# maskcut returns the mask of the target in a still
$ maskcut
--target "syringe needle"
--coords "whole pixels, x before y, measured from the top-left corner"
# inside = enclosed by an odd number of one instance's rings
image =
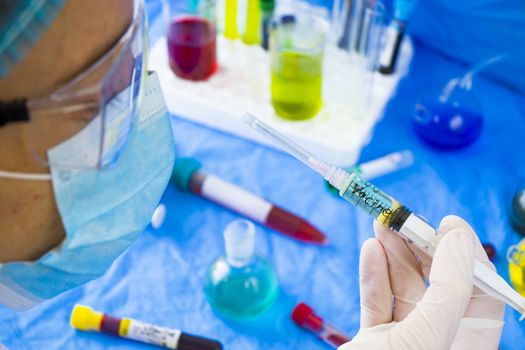
[[[243,117],[244,122],[254,129],[275,142],[285,151],[321,175],[335,187],[339,190],[349,176],[347,172],[318,158],[308,151],[265,123],[248,113],[246,113]]]
[[[399,234],[409,242],[423,250],[432,257],[437,246],[442,236],[439,231],[419,215],[413,213],[405,206],[354,172],[350,174],[343,170],[317,158],[311,153],[250,114],[246,114],[244,118],[245,122],[255,129],[276,142],[287,152],[323,176],[340,191],[340,196],[352,204],[362,209],[385,226]],[[475,285],[488,294],[504,302],[522,314],[522,320],[525,316],[525,299],[512,288],[503,278],[476,259],[475,264],[474,278]]]
[[[315,171],[324,176],[326,176],[325,172],[325,168],[329,166],[326,162],[318,159],[310,152],[306,150],[270,126],[248,113],[243,116],[243,121],[251,127],[275,142],[288,153],[295,157],[295,158],[311,168]]]

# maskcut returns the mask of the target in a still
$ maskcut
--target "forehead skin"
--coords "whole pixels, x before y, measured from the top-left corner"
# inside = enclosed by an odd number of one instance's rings
[[[105,53],[122,35],[128,27],[132,18],[133,6],[132,0],[68,0],[51,25],[22,61],[12,68],[6,79],[0,79],[0,100],[7,101],[15,98],[45,96],[77,75]],[[50,181],[29,181],[0,178],[0,248],[0,262],[19,260],[33,260],[60,244],[64,237],[64,232],[56,206]],[[0,170],[46,173],[50,171],[35,161],[29,149],[28,123],[13,123],[0,128]]]
[[[34,97],[48,94],[72,78],[105,53],[123,33],[128,26],[133,13],[132,0],[68,0],[64,5],[52,24],[21,62],[11,69],[6,79],[0,79],[0,100],[6,101],[19,97]]]

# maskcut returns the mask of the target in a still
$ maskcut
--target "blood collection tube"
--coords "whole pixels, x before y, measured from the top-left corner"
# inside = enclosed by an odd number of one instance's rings
[[[94,310],[89,307],[76,304],[71,314],[70,323],[73,328],[85,331],[93,331],[105,333],[124,338],[171,349],[184,350],[223,350],[221,342],[185,333],[177,329],[173,329],[162,327],[128,318],[124,318],[120,319]]]
[[[393,20],[389,27],[387,28],[386,33],[386,43],[380,57],[380,61],[379,72],[383,74],[391,74],[394,72],[402,41],[404,37],[405,31],[405,22]]]
[[[393,6],[394,10],[394,17],[387,29],[385,35],[385,43],[379,59],[380,63],[379,72],[383,74],[392,74],[395,70],[396,61],[399,55],[400,48],[405,32],[407,22],[412,13],[417,2],[417,0],[394,0]]]
[[[350,341],[352,339],[340,331],[339,331],[329,324],[326,324],[322,318],[316,314],[314,310],[305,303],[298,303],[293,310],[291,316],[292,320],[299,326],[315,334],[319,338],[334,348],[336,348]]]
[[[275,6],[275,0],[259,0],[259,4],[261,9],[262,16],[261,31],[261,45],[263,49],[268,50],[269,46],[269,33],[274,10]]]
[[[171,180],[177,187],[183,190],[188,190],[203,197],[221,205],[231,210],[293,238],[307,243],[318,244],[326,244],[326,236],[312,225],[304,219],[290,212],[271,203],[266,200],[239,187],[225,181],[215,176],[204,172],[200,170],[201,164],[197,160],[190,158],[178,158],[175,164]]]

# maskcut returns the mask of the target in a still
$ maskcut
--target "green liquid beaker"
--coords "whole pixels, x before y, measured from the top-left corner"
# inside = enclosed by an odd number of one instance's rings
[[[322,77],[323,55],[328,24],[321,16],[313,14],[301,12],[277,16],[273,24],[270,39],[271,63],[271,90],[272,104],[277,114],[284,119],[293,120],[306,120],[315,116],[322,107]]]
[[[233,320],[240,321],[252,318],[267,310],[273,303],[278,293],[278,282],[276,274],[268,261],[254,254],[255,234],[255,226],[247,220],[235,220],[227,226],[224,233],[226,253],[226,257],[220,257],[209,267],[205,289],[207,299],[214,310],[220,315]]]
[[[254,257],[252,262],[247,266],[240,268],[233,267],[227,263],[226,258],[218,259],[210,268],[210,272],[207,283],[206,294],[208,300],[214,310],[219,314],[233,320],[242,320],[252,318],[260,314],[270,307],[274,301],[278,293],[277,280],[276,276],[272,268],[267,261],[259,257]]]

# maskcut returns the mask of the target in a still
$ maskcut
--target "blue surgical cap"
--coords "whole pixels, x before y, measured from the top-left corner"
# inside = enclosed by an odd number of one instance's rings
[[[42,34],[54,20],[57,14],[63,6],[65,0],[2,0],[0,3],[0,78],[6,77],[13,65],[22,60],[28,51],[39,39]]]

